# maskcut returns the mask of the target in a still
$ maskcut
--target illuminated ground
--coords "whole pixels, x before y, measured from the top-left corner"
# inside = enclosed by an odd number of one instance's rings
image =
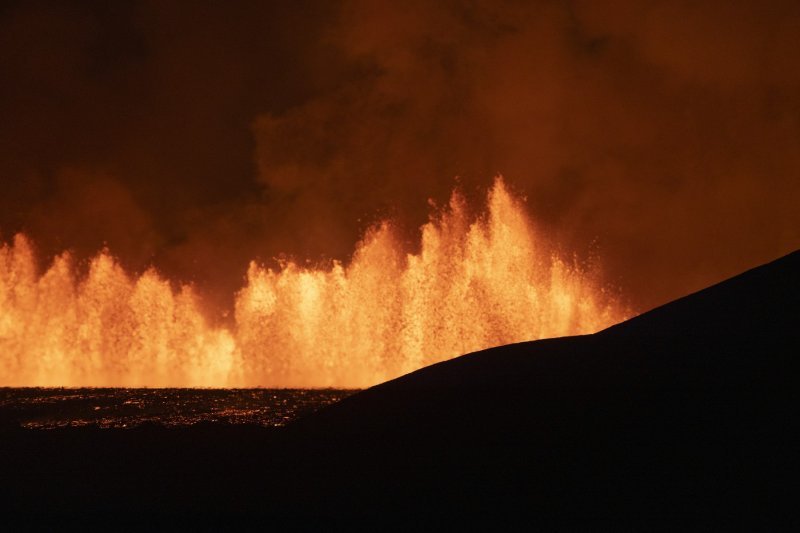
[[[281,426],[352,394],[355,390],[313,389],[214,389],[70,388],[0,388],[0,417],[18,422],[21,427],[29,429],[47,429],[92,426],[103,428],[132,428],[148,423],[172,427],[190,426],[199,423],[249,424],[267,427]]]

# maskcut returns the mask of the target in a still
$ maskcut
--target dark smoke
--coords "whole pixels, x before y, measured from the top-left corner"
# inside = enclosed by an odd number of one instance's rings
[[[135,271],[153,264],[172,277],[195,282],[218,303],[227,304],[251,258],[267,261],[283,253],[313,260],[348,257],[363,228],[380,217],[394,216],[410,231],[426,220],[428,197],[443,203],[456,182],[475,200],[499,172],[527,199],[534,218],[563,248],[582,256],[597,251],[610,278],[643,310],[800,246],[800,7],[795,1],[720,2],[374,2],[55,2],[5,2],[0,10],[0,117],[0,228],[6,238],[19,229],[29,232],[47,255],[68,247],[84,258],[105,244]]]

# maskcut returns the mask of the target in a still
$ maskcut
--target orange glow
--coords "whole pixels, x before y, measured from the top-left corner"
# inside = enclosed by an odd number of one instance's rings
[[[523,208],[498,177],[488,196],[486,213],[471,221],[463,197],[454,193],[447,208],[433,215],[422,229],[420,253],[406,255],[390,222],[370,228],[347,266],[337,262],[327,269],[308,269],[291,262],[274,271],[251,262],[245,287],[237,294],[233,327],[210,327],[190,286],[175,290],[152,269],[137,278],[127,274],[107,251],[92,259],[86,276],[77,280],[69,253],[60,254],[45,273],[38,277],[30,242],[21,234],[0,250],[0,386],[188,386],[365,387],[429,364],[483,348],[527,340],[592,332],[624,319],[626,313],[589,273],[581,272],[555,256],[540,242]]]

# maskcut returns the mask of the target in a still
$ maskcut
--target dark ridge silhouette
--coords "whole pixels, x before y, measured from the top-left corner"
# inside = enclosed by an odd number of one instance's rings
[[[123,521],[161,513],[182,519],[249,518],[272,524],[385,527],[578,525],[610,530],[625,526],[716,528],[753,522],[767,529],[795,527],[798,389],[796,384],[800,341],[800,252],[794,253],[593,335],[528,342],[481,351],[425,368],[362,392],[279,430],[206,425],[187,429],[142,428],[131,430],[76,429],[29,432],[1,423],[5,477],[0,498],[10,509],[27,513],[92,513]]]

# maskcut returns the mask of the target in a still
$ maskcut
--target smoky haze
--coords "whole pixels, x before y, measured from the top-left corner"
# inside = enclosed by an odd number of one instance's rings
[[[398,219],[411,242],[433,203],[443,204],[456,183],[476,203],[498,172],[528,203],[530,213],[545,235],[570,254],[599,256],[608,280],[622,290],[636,309],[643,310],[800,247],[800,4],[794,1],[622,2],[381,2],[370,0],[349,2],[4,2],[0,10],[0,181],[0,229],[3,239],[23,230],[35,240],[44,259],[66,248],[85,259],[106,245],[128,268],[139,272],[151,264],[173,279],[195,283],[218,309],[229,307],[251,258],[267,263],[284,254],[304,260],[347,259],[365,228],[383,217]]]

